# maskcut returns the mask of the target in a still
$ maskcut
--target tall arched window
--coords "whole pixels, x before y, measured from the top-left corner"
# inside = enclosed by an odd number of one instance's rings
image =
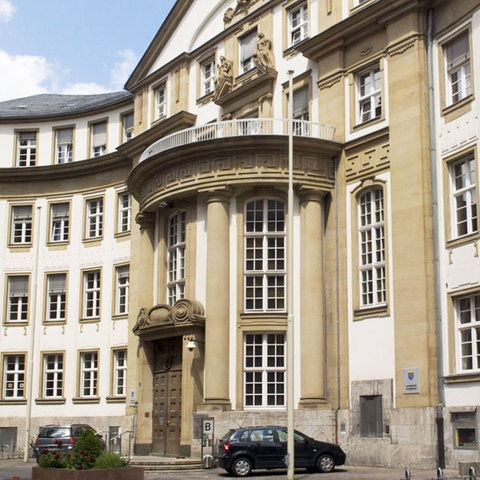
[[[275,199],[257,199],[247,203],[245,209],[244,234],[244,301],[245,311],[284,311],[286,307],[286,258],[285,206],[283,201]]]
[[[169,305],[174,305],[177,300],[184,298],[185,282],[185,265],[186,233],[186,227],[185,212],[178,212],[169,218],[168,228],[167,251],[167,297]]]
[[[374,188],[363,193],[358,197],[359,231],[360,303],[361,307],[379,306],[386,304],[386,272],[385,249],[384,201],[383,189],[378,188]]]

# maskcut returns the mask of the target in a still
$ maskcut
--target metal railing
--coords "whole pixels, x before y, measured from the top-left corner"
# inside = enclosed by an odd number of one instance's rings
[[[435,476],[428,480],[453,480],[454,478],[460,480],[477,480],[477,475],[475,467],[470,467],[468,475],[461,475],[454,477],[450,477],[445,473],[443,469],[439,467],[435,472]],[[405,472],[404,478],[399,480],[419,480],[414,474],[413,476],[410,469],[406,467]]]
[[[233,137],[264,135],[288,135],[288,119],[256,118],[248,118],[216,122],[179,131],[162,138],[154,143],[144,152],[140,158],[141,162],[152,156],[165,151],[193,143],[217,139]],[[335,127],[330,125],[302,120],[293,120],[292,130],[294,136],[312,138],[330,141],[334,141]]]

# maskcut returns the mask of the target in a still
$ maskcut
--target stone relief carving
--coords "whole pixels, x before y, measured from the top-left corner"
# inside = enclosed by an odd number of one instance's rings
[[[256,46],[256,51],[255,55],[254,60],[258,68],[264,72],[273,71],[275,70],[275,60],[272,48],[272,42],[268,39],[267,39],[263,33],[259,33]]]
[[[223,56],[220,57],[220,62],[217,66],[217,76],[215,80],[215,87],[214,100],[225,94],[230,92],[233,84],[232,61],[228,60]]]
[[[224,16],[224,24],[226,25],[230,23],[237,14],[242,13],[248,13],[248,9],[250,5],[252,2],[252,0],[237,0],[237,5],[233,8],[228,8],[225,13]]]

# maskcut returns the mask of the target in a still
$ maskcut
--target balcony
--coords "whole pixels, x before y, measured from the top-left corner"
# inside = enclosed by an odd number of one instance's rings
[[[216,191],[223,189],[270,187],[277,188],[286,188],[288,177],[288,119],[245,118],[218,122],[185,129],[163,136],[145,149],[130,174],[127,181],[130,190],[139,202],[141,211],[153,211],[162,203],[174,204],[177,200],[194,196],[201,192]],[[295,186],[300,189],[329,192],[334,184],[335,160],[342,149],[342,145],[334,141],[335,128],[328,125],[300,120],[293,120],[293,171]]]
[[[288,119],[245,118],[212,123],[179,131],[162,138],[147,148],[140,158],[140,162],[166,151],[191,144],[205,141],[236,137],[278,135],[284,136],[288,135]],[[334,142],[335,127],[324,124],[301,120],[293,120],[293,135],[297,137],[302,137],[322,140]]]

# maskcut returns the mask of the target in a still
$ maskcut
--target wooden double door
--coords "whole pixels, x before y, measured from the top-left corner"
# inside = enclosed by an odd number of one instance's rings
[[[153,415],[152,449],[153,453],[165,456],[178,456],[180,449],[181,427],[182,385],[182,338],[174,338],[155,341],[155,366],[153,378]]]

